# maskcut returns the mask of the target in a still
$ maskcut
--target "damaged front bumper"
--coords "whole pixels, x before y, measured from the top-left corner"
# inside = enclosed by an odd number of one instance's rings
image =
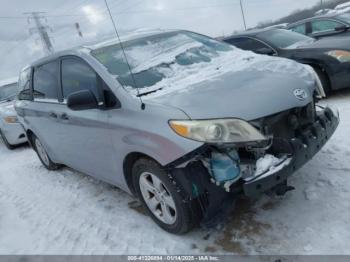
[[[255,197],[271,189],[284,181],[298,169],[302,167],[307,162],[322,148],[334,133],[339,123],[339,117],[337,113],[329,108],[325,108],[321,111],[317,112],[316,120],[314,124],[306,129],[298,136],[285,143],[284,146],[288,146],[291,153],[289,157],[286,158],[276,166],[271,167],[268,171],[250,179],[246,179],[243,184],[243,191],[246,196]]]
[[[221,216],[225,215],[225,211],[229,212],[232,203],[239,195],[243,195],[253,198],[273,189],[278,195],[282,195],[293,187],[287,187],[287,180],[296,170],[300,168],[314,156],[321,149],[334,133],[339,123],[339,114],[329,108],[324,108],[316,113],[314,121],[310,122],[306,127],[298,129],[298,135],[291,136],[294,138],[281,138],[275,137],[270,146],[263,148],[255,148],[260,158],[250,158],[244,155],[248,151],[242,152],[237,148],[236,155],[233,147],[224,148],[220,148],[210,145],[206,145],[166,166],[170,178],[176,187],[184,202],[189,204],[198,203],[201,208],[200,213],[203,219],[203,223],[210,224]],[[258,164],[259,160],[268,160],[272,160],[266,165],[264,169],[259,169]],[[232,160],[231,165],[227,164],[226,158],[214,157],[218,152]],[[232,179],[226,181],[221,177]],[[239,178],[236,177],[239,171]],[[220,167],[225,166],[221,170]]]
[[[228,193],[241,194],[250,197],[256,197],[273,188],[286,182],[288,177],[307,162],[321,149],[334,133],[339,123],[339,117],[338,113],[328,107],[316,112],[314,121],[305,127],[298,130],[298,134],[292,138],[283,138],[275,137],[267,150],[262,149],[262,156],[270,156],[276,160],[273,164],[268,165],[264,170],[257,170],[257,160],[252,160],[250,164],[250,170],[247,175],[243,169],[243,158],[237,161],[237,157],[230,154],[230,149],[218,150],[209,145],[205,145],[199,149],[168,165],[167,167],[173,175],[174,180],[178,180],[183,188],[187,188],[186,193],[186,199],[193,199],[205,192],[209,192],[208,187],[213,188],[212,186],[219,188]],[[225,156],[232,160],[232,165],[225,165],[223,169],[218,172],[213,165],[215,165],[214,156],[219,151]],[[223,176],[225,171],[228,178],[233,179],[228,181],[217,179]],[[194,194],[193,187],[199,188]],[[227,162],[223,161],[217,160],[223,164]],[[179,172],[187,175],[176,174]],[[238,178],[236,172],[240,173]],[[235,172],[234,176],[230,172]]]

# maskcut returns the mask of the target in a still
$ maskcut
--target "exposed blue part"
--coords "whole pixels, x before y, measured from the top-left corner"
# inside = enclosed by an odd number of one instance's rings
[[[211,158],[210,162],[211,166],[212,174],[216,182],[222,183],[230,181],[234,181],[239,179],[241,174],[239,162],[240,162],[239,156],[236,150],[231,150],[225,153],[223,153],[213,152]]]

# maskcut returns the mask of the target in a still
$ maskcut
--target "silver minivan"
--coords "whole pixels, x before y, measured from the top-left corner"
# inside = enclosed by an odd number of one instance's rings
[[[287,184],[288,177],[315,155],[330,138],[338,126],[339,118],[335,110],[317,105],[318,98],[323,92],[315,73],[307,67],[287,59],[257,55],[201,35],[186,31],[161,31],[135,34],[122,38],[121,42],[114,40],[60,52],[40,60],[23,69],[20,74],[20,90],[16,104],[17,113],[33,148],[46,168],[53,170],[65,165],[114,185],[138,197],[156,223],[166,231],[178,234],[185,233],[201,222],[208,224],[214,223],[233,206],[233,202],[241,195],[256,197],[267,191],[283,194],[293,188]]]

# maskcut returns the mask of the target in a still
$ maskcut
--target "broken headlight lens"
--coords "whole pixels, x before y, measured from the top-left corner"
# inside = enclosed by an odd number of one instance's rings
[[[342,63],[349,62],[350,62],[350,53],[349,51],[341,50],[332,50],[334,51],[330,51],[326,53],[327,55],[331,56],[336,59],[340,62]]]
[[[218,119],[214,120],[185,120],[181,121],[173,120],[168,122],[170,126],[178,135],[194,140],[202,142],[211,143],[230,143],[253,142],[267,140],[267,138],[257,130],[257,129],[247,122],[239,119]]]

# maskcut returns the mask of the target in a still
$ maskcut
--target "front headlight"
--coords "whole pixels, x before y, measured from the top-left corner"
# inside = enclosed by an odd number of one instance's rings
[[[18,118],[15,116],[8,116],[4,118],[4,121],[9,124],[17,123],[18,122]]]
[[[350,62],[350,53],[349,51],[341,50],[333,50],[326,53],[326,54],[336,59],[340,62],[342,63],[349,62]]]
[[[211,143],[230,143],[251,142],[267,140],[267,138],[263,135],[255,128],[247,122],[239,119],[219,119],[215,120],[185,120],[181,121],[175,120],[169,121],[170,126],[178,135],[194,140],[202,142]]]

